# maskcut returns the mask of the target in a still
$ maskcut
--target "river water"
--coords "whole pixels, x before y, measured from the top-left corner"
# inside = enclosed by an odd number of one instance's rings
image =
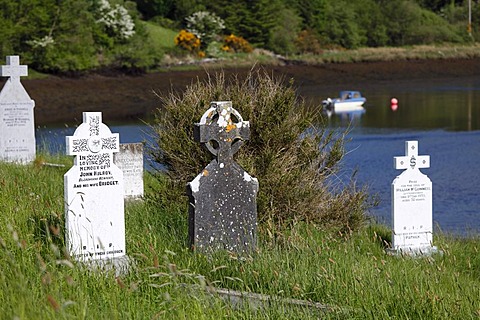
[[[463,77],[423,81],[419,80],[411,81],[382,82],[359,84],[354,87],[345,88],[339,87],[338,91],[346,89],[359,90],[367,98],[365,114],[334,116],[329,120],[329,127],[341,130],[350,129],[347,151],[337,183],[346,183],[351,174],[356,171],[357,186],[367,185],[371,194],[377,197],[379,204],[370,210],[370,214],[381,223],[391,224],[391,201],[390,186],[395,177],[402,172],[393,168],[393,156],[404,156],[404,143],[409,140],[417,140],[419,144],[419,155],[430,155],[430,168],[420,170],[433,181],[433,218],[436,229],[462,236],[480,232],[480,126],[480,77]],[[65,152],[65,136],[73,134],[75,127],[44,127],[37,129],[37,144],[42,148],[47,148],[52,152]],[[119,132],[122,143],[149,140],[148,127],[142,124],[115,125],[108,124],[113,132]],[[329,96],[334,98],[339,92],[333,92],[331,87],[321,89],[313,83],[304,84],[299,86],[299,94],[314,101],[320,101]],[[398,109],[394,112],[389,103],[392,97],[398,98]]]

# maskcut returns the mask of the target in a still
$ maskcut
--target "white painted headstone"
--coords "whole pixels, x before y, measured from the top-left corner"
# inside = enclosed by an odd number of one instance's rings
[[[405,146],[405,156],[394,157],[394,165],[395,169],[405,169],[393,182],[391,187],[392,199],[392,222],[393,226],[392,243],[392,251],[400,253],[416,255],[429,255],[438,249],[432,246],[432,236],[433,232],[432,223],[432,181],[418,169],[430,167],[430,156],[418,156],[418,141],[406,141]]]
[[[125,198],[134,200],[142,198],[144,194],[143,167],[143,143],[128,143],[126,144],[120,144],[120,152],[114,154],[114,163],[123,171],[124,180]]]
[[[66,154],[75,156],[74,166],[64,175],[66,228],[66,243],[70,255],[79,261],[86,262],[112,260],[117,268],[116,261],[121,261],[121,257],[126,257],[124,211],[124,196],[123,173],[113,162],[113,153],[119,151],[119,133],[112,134],[109,128],[102,121],[102,112],[83,112],[83,122],[76,130],[73,136],[66,137]]]
[[[11,162],[27,163],[35,160],[36,152],[34,126],[34,101],[31,99],[20,81],[20,77],[28,75],[27,65],[19,65],[19,56],[7,56],[6,61],[6,65],[0,66],[0,76],[5,77],[9,77],[0,93],[0,160]]]

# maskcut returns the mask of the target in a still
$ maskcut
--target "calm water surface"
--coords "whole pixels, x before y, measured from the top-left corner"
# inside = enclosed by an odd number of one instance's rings
[[[371,193],[377,195],[380,204],[369,212],[381,222],[389,224],[391,220],[390,186],[394,178],[402,172],[393,168],[393,156],[404,156],[404,143],[408,140],[419,140],[419,155],[431,155],[431,168],[420,170],[429,176],[433,184],[433,217],[435,226],[443,231],[460,235],[480,232],[480,77],[475,78],[443,79],[428,82],[414,81],[359,84],[356,88],[338,88],[338,91],[345,89],[360,90],[367,99],[366,112],[361,115],[333,116],[329,125],[333,128],[351,128],[342,172],[338,177],[337,183],[344,183],[356,169],[357,185],[368,185]],[[72,135],[75,128],[37,128],[37,144],[47,146],[51,151],[65,152],[65,135]],[[145,125],[134,124],[117,126],[109,124],[112,132],[120,132],[121,143],[149,140],[148,129]],[[299,93],[309,99],[319,102],[327,97],[334,97],[338,94],[309,84],[304,86],[300,85]],[[394,96],[399,102],[397,111],[391,111],[390,100]]]

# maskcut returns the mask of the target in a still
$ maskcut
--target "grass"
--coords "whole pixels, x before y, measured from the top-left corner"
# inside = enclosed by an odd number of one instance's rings
[[[272,239],[260,231],[258,252],[249,257],[240,257],[228,252],[219,252],[209,256],[192,253],[187,247],[187,207],[160,206],[148,200],[126,204],[127,252],[135,262],[128,275],[117,278],[112,274],[87,271],[65,255],[63,239],[63,175],[72,163],[72,158],[43,156],[46,161],[67,164],[64,168],[42,166],[38,160],[34,165],[22,166],[0,162],[0,314],[6,319],[214,319],[222,318],[243,319],[313,319],[320,318],[343,319],[478,319],[480,315],[480,239],[477,234],[465,239],[435,233],[435,245],[444,251],[444,255],[421,259],[387,256],[383,250],[391,235],[385,226],[371,225],[356,233],[344,234],[329,234],[303,224],[282,232],[280,238]],[[201,289],[207,284],[219,287],[323,303],[331,306],[331,311],[325,314],[321,311],[273,302],[260,311],[246,306],[236,308]],[[145,179],[147,195],[153,193],[152,184],[161,183],[147,175]]]
[[[480,57],[480,43],[475,43],[470,45],[451,45],[447,44],[437,45],[421,45],[405,47],[401,47],[365,48],[361,48],[353,50],[326,50],[322,53],[317,55],[299,55],[291,57],[292,60],[298,60],[308,64],[341,63],[384,61],[413,60],[433,59],[431,60],[454,59],[467,59]]]
[[[173,30],[162,27],[155,24],[151,22],[145,21],[141,21],[142,25],[146,28],[149,36],[149,41],[153,48],[157,51],[162,52],[166,50],[173,49],[175,46],[174,39],[178,33],[178,31]]]
[[[335,63],[354,63],[387,61],[420,60],[468,59],[476,59],[480,58],[480,44],[477,43],[469,45],[452,45],[448,44],[434,45],[423,45],[403,47],[362,48],[350,50],[325,50],[319,54],[300,54],[284,57],[278,56],[266,50],[255,50],[250,54],[238,53],[240,54],[229,54],[219,59],[215,59],[212,61],[204,61],[190,57],[171,59],[165,60],[160,68],[168,68],[168,70],[184,70],[187,63],[189,70],[197,70],[203,68],[247,67],[257,64],[272,65],[295,64],[300,64],[313,65]]]

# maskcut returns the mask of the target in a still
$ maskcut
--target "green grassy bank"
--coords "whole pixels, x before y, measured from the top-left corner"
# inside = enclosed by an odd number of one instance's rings
[[[65,254],[63,237],[63,175],[72,164],[72,158],[47,158],[48,162],[64,163],[66,167],[51,167],[38,164],[25,166],[0,163],[0,314],[3,319],[310,319],[322,318],[343,319],[479,319],[480,313],[480,239],[476,234],[464,240],[436,233],[434,241],[445,255],[421,259],[387,256],[383,250],[391,235],[386,226],[371,225],[354,234],[330,234],[318,231],[310,226],[298,225],[291,230],[285,230],[281,239],[272,240],[268,235],[260,234],[258,252],[246,259],[224,251],[208,256],[193,253],[187,249],[187,220],[186,207],[159,207],[147,199],[142,202],[126,204],[126,230],[127,252],[135,262],[128,275],[116,278],[112,273],[95,273],[83,269]],[[313,308],[296,306],[276,300],[264,305],[263,309],[250,308],[246,305],[235,307],[202,289],[207,285],[321,303],[330,307],[327,312]],[[151,192],[154,179],[145,176],[147,194]]]

